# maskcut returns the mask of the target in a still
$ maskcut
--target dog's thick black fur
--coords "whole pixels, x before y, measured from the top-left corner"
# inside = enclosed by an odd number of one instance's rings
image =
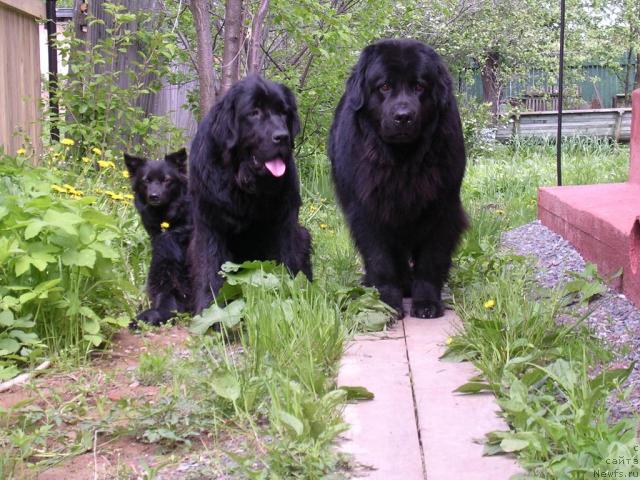
[[[241,262],[247,260],[273,260],[283,263],[293,275],[301,271],[311,280],[310,250],[311,240],[308,231],[298,224],[298,214],[301,203],[298,177],[293,157],[294,136],[300,131],[295,97],[287,87],[256,76],[249,76],[233,86],[200,123],[192,145],[190,159],[190,190],[193,203],[194,229],[189,251],[194,291],[194,310],[196,314],[208,306],[223,282],[218,272],[225,261]]]
[[[452,254],[468,223],[459,196],[465,168],[465,154],[461,122],[448,70],[434,50],[420,42],[412,40],[382,40],[364,49],[346,85],[346,90],[337,108],[330,134],[328,149],[336,191],[356,245],[364,261],[366,284],[376,286],[383,300],[403,315],[402,295],[412,295],[411,315],[425,319],[444,315],[441,290],[449,272]]]
[[[135,206],[151,241],[152,255],[147,281],[147,289],[151,304],[151,308],[137,314],[137,320],[153,325],[163,324],[178,312],[190,311],[191,285],[186,253],[191,235],[192,225],[190,201],[188,197],[187,164],[187,155],[184,148],[177,152],[166,155],[164,160],[153,161],[125,154],[125,163],[129,173],[135,200]],[[136,321],[131,326],[135,327]]]

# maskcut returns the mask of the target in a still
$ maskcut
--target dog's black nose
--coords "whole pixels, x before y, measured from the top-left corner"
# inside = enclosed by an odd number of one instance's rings
[[[409,109],[398,109],[393,115],[393,119],[395,123],[400,125],[411,124],[415,119],[415,112]]]
[[[149,194],[148,197],[150,201],[158,201],[160,198],[158,194],[152,193],[153,194]]]
[[[277,144],[286,142],[289,138],[289,134],[287,130],[277,130],[273,132],[272,137],[272,141]]]

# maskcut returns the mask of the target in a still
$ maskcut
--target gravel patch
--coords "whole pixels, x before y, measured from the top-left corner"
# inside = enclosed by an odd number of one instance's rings
[[[625,385],[633,388],[629,398],[625,400],[610,398],[611,418],[616,419],[627,415],[640,413],[640,311],[621,293],[609,288],[604,294],[590,303],[588,307],[583,307],[577,313],[586,313],[587,308],[592,311],[584,323],[615,352],[613,367],[628,366],[631,362],[636,361],[636,366]],[[502,236],[502,245],[520,255],[532,257],[537,260],[536,280],[543,286],[549,288],[557,288],[573,278],[569,272],[582,272],[587,264],[582,257],[569,242],[537,221],[530,223],[506,232]]]

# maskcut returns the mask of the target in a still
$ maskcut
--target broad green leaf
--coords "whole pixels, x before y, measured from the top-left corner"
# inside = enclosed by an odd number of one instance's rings
[[[0,355],[12,354],[18,352],[21,346],[15,339],[11,338],[2,338],[0,341]]]
[[[99,333],[100,329],[100,323],[96,319],[90,318],[85,318],[83,321],[83,330],[87,333],[91,335],[95,335]]]
[[[24,231],[24,237],[26,241],[37,236],[41,232],[42,228],[48,224],[44,221],[37,219],[33,219],[35,220],[30,221]]]
[[[274,413],[279,420],[294,431],[297,436],[302,436],[304,429],[304,425],[300,419],[289,413],[283,410],[279,409],[274,409]]]
[[[15,322],[13,312],[9,310],[3,310],[0,314],[0,325],[5,327],[9,327],[13,326]]]
[[[365,311],[358,313],[355,317],[356,321],[364,326],[366,331],[379,331],[383,330],[390,318],[388,314],[382,312],[372,311]]]
[[[64,265],[70,266],[74,265],[81,266],[92,268],[94,266],[96,259],[96,254],[94,250],[90,249],[84,249],[80,251],[74,250],[69,250],[64,252],[61,257],[62,261]]]
[[[212,326],[216,323],[221,323],[227,328],[231,328],[235,326],[240,322],[245,304],[245,300],[237,299],[232,302],[222,309],[214,303],[200,314],[193,317],[190,328],[190,332],[198,335],[202,335]]]
[[[18,257],[15,263],[14,267],[16,276],[20,276],[29,270],[31,264],[29,255],[23,255]]]
[[[456,392],[468,394],[472,394],[481,392],[485,391],[489,391],[493,392],[494,388],[490,385],[486,383],[482,382],[468,382],[455,389],[454,392]]]
[[[374,394],[364,387],[360,386],[340,386],[339,388],[345,391],[347,396],[347,401],[356,400],[371,400],[374,398]]]
[[[85,334],[83,337],[84,340],[88,341],[92,344],[97,347],[101,345],[103,343],[104,339],[105,338],[100,335]]]
[[[51,226],[57,227],[71,235],[76,236],[78,232],[75,225],[82,222],[82,218],[76,214],[50,209],[49,208],[43,217],[44,221]]]
[[[39,343],[39,339],[37,333],[27,333],[21,330],[11,330],[9,333],[10,336],[19,339],[22,344],[27,345],[31,345]]]
[[[19,374],[20,373],[18,369],[15,365],[10,365],[8,366],[0,366],[0,381],[5,381],[13,378]],[[0,351],[0,356],[4,355],[3,354],[1,350]]]
[[[231,372],[225,371],[219,371],[212,376],[211,383],[212,388],[217,395],[231,401],[236,401],[240,396],[241,391],[240,386],[235,376]]]
[[[501,449],[505,452],[513,452],[521,450],[529,446],[529,441],[515,438],[506,438],[501,441],[500,445]]]

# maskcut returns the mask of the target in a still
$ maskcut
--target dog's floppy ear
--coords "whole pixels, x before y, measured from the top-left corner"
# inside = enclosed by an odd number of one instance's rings
[[[373,44],[366,47],[361,53],[358,61],[352,71],[351,75],[347,81],[346,85],[347,99],[349,106],[356,111],[362,109],[366,101],[367,94],[366,89],[366,72],[374,52],[377,45]]]
[[[284,94],[288,109],[287,114],[287,124],[292,140],[300,131],[300,122],[297,107],[296,101],[295,97],[293,93],[286,85],[280,84],[280,86]]]
[[[135,177],[137,172],[147,161],[147,159],[140,157],[132,156],[124,152],[124,158],[125,164],[129,173],[130,177]]]
[[[181,148],[180,150],[165,155],[165,160],[177,168],[178,171],[183,174],[186,174],[187,153],[185,148]]]
[[[215,143],[219,145],[223,152],[224,159],[229,159],[231,151],[235,148],[239,137],[239,121],[236,110],[236,100],[241,93],[241,84],[235,84],[214,106],[212,112],[211,134]]]
[[[426,58],[425,60],[432,71],[430,82],[432,82],[431,89],[431,98],[434,105],[441,111],[446,110],[449,106],[451,95],[453,95],[453,87],[451,77],[447,68],[442,60],[436,52],[431,48],[425,46],[424,54]]]

